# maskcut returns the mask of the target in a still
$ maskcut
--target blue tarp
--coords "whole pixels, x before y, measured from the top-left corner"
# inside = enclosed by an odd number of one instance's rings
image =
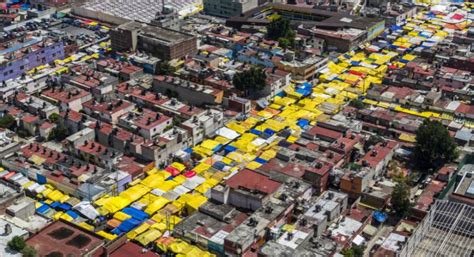
[[[226,165],[225,163],[218,161],[219,162],[215,162],[212,166],[213,167],[216,169],[221,170],[223,170]]]
[[[53,202],[49,205],[53,208],[57,208],[62,204],[59,202]]]
[[[304,119],[300,119],[297,123],[297,124],[299,127],[304,128],[309,125],[309,120]]]
[[[141,220],[133,219],[135,218],[132,218],[125,220],[117,227],[120,231],[127,232],[131,231],[133,229],[141,224],[142,222]]]
[[[238,149],[235,147],[230,145],[226,145],[224,149],[227,153],[236,151]]]
[[[50,209],[50,208],[47,204],[43,204],[43,205],[36,209],[36,213],[37,212],[41,214],[44,214],[48,212]]]
[[[253,161],[260,163],[260,164],[264,164],[268,162],[267,161],[259,157],[258,157]]]
[[[283,97],[287,94],[283,91],[282,91],[277,94],[276,95],[276,96]]]
[[[190,154],[193,152],[192,148],[187,148],[183,151]]]
[[[70,210],[65,213],[74,219],[78,218],[80,216],[75,212]]]
[[[397,25],[392,25],[391,28],[391,30],[395,30],[394,31],[398,30],[402,30],[402,27]]]
[[[271,129],[268,128],[264,130],[264,134],[265,133],[271,136],[271,135],[275,134],[275,131]]]
[[[215,148],[212,149],[213,152],[217,152],[218,151],[222,148],[222,144],[217,145]]]
[[[388,217],[389,216],[385,213],[379,211],[375,211],[373,214],[373,216],[378,222],[382,223],[386,221]]]
[[[149,215],[143,211],[137,209],[132,207],[127,207],[123,209],[122,212],[129,215],[133,218],[138,220],[142,220],[142,221],[149,218]]]
[[[123,231],[122,231],[118,228],[113,228],[115,229],[111,230],[111,233],[117,235],[119,235],[123,233]]]
[[[256,135],[260,135],[263,133],[260,131],[255,129],[251,129],[250,132],[251,133]]]
[[[72,208],[71,205],[67,204],[68,203],[65,203],[61,204],[57,207],[60,209],[66,211],[71,209]]]

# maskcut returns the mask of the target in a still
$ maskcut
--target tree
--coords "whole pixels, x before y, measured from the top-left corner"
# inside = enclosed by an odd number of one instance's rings
[[[25,241],[22,237],[18,236],[14,236],[7,244],[7,245],[9,248],[18,252],[22,251],[25,247],[26,245]]]
[[[62,141],[63,140],[68,136],[68,130],[65,126],[61,125],[59,125],[57,126],[51,130],[51,132],[48,137],[48,140]]]
[[[278,39],[279,45],[281,48],[285,49],[289,48],[292,43],[288,38],[286,38],[282,37]]]
[[[266,85],[266,79],[267,77],[265,71],[259,67],[253,66],[248,69],[236,74],[233,79],[233,84],[236,89],[243,91],[245,96],[248,96],[250,92],[255,91],[259,91],[263,89]]]
[[[410,197],[410,187],[407,182],[407,179],[397,179],[397,183],[391,195],[391,206],[400,217],[404,217],[408,215],[410,211],[411,206]]]
[[[172,74],[176,71],[175,68],[170,65],[169,62],[164,62],[164,61],[160,63],[157,68],[157,73],[160,75],[170,75]]]
[[[351,101],[350,104],[352,106],[358,109],[364,109],[365,107],[364,103],[360,100],[359,99],[355,99]]]
[[[30,246],[26,246],[26,248],[25,246],[21,252],[22,253],[22,257],[35,257],[37,256],[37,252],[36,252],[35,248],[34,248]]]
[[[13,130],[16,126],[16,122],[15,118],[11,115],[9,114],[7,114],[0,118],[0,127],[3,128]]]
[[[61,116],[59,114],[55,113],[54,113],[52,114],[48,117],[48,118],[51,122],[56,123],[59,119]]]
[[[294,30],[291,28],[290,24],[290,20],[284,18],[278,17],[280,18],[275,19],[268,24],[267,27],[267,38],[274,40],[278,40],[279,44],[279,46],[285,49],[289,47],[294,45],[294,39],[296,34]]]
[[[418,168],[425,172],[431,172],[438,169],[448,162],[455,160],[458,156],[457,147],[453,139],[449,134],[448,130],[438,121],[426,119],[418,129],[416,132],[416,145],[414,150],[413,159],[414,162]]]
[[[359,245],[354,245],[350,248],[346,248],[341,251],[341,252],[344,257],[360,257],[364,256],[365,246],[363,245],[357,246]]]

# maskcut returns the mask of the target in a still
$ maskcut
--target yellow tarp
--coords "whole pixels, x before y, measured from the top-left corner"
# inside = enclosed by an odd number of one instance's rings
[[[135,239],[137,236],[143,233],[149,229],[150,228],[150,224],[146,223],[143,223],[139,226],[131,231],[127,233],[127,238],[131,240]]]
[[[145,212],[150,215],[152,215],[157,211],[164,207],[166,204],[170,202],[169,200],[163,197],[160,196],[156,198],[158,199],[153,200],[155,201],[146,207]]]
[[[156,240],[162,236],[162,234],[159,230],[153,229],[149,229],[135,238],[135,241],[139,242],[141,245],[146,246],[150,244],[152,242]]]
[[[173,162],[170,166],[180,171],[181,172],[185,170],[186,168],[186,166],[185,165],[178,162]]]
[[[120,212],[116,212],[113,216],[113,218],[114,218],[120,221],[123,221],[131,218],[131,216],[125,213],[118,211]]]
[[[113,239],[117,238],[117,235],[111,234],[104,231],[100,231],[96,232],[96,234],[110,241],[115,240]]]

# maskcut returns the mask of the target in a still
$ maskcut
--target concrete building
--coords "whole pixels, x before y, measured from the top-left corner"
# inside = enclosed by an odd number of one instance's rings
[[[62,41],[47,40],[42,38],[30,38],[23,41],[25,42],[17,42],[14,44],[9,46],[5,45],[5,50],[2,45],[0,47],[4,50],[0,50],[0,82],[1,82],[19,77],[30,70],[42,65],[47,64],[57,59],[64,59],[64,45]]]
[[[223,90],[216,89],[211,87],[197,84],[193,83],[189,81],[184,81],[177,77],[168,76],[164,76],[160,75],[155,77],[153,81],[153,90],[160,93],[167,95],[176,95],[178,99],[179,99],[189,104],[198,106],[207,104],[210,105],[221,104],[224,94]]]
[[[151,139],[157,135],[161,134],[164,130],[172,125],[172,118],[157,112],[152,111],[145,108],[142,112],[130,112],[126,114],[119,118],[118,125],[122,126],[130,131],[137,132],[145,139]]]
[[[35,205],[33,200],[25,197],[16,203],[15,203],[11,205],[7,208],[6,212],[13,217],[17,217],[23,220],[29,220],[27,219],[35,214]]]
[[[258,5],[258,0],[204,0],[204,12],[207,14],[226,18],[234,16],[238,16],[245,12],[257,7]]]
[[[116,99],[108,102],[100,102],[93,100],[88,101],[83,104],[84,111],[85,113],[103,121],[115,124],[118,122],[119,117],[131,111],[135,108],[134,104],[120,99]]]
[[[176,127],[165,132],[153,141],[148,141],[140,145],[141,153],[139,156],[143,159],[153,161],[154,161],[157,167],[163,167],[168,164],[177,153],[183,149],[192,146],[192,139],[187,131],[183,129]]]
[[[112,44],[112,49],[116,51],[134,51],[138,50],[152,55],[163,60],[178,59],[197,52],[197,39],[192,35],[165,28],[134,22],[129,22],[119,26],[111,31],[110,35]]]
[[[266,176],[246,169],[241,171],[226,181],[226,186],[217,186],[212,189],[211,194],[212,199],[216,200],[216,201],[235,206],[239,208],[247,209],[255,211],[261,207],[270,200],[271,194],[277,191],[282,184]]]
[[[214,109],[209,109],[208,111],[202,112],[187,120],[181,124],[181,127],[188,132],[192,139],[193,145],[197,144],[204,140],[205,138],[213,135],[216,131],[218,129],[222,127],[224,123],[224,117],[222,112]]]
[[[6,220],[0,218],[0,256],[5,257],[18,257],[22,255],[19,253],[12,252],[7,246],[7,244],[13,237],[18,236],[24,239],[28,237],[29,233],[25,230]]]
[[[65,88],[56,88],[52,87],[51,89],[44,90],[41,95],[45,99],[59,106],[61,111],[68,109],[79,112],[82,108],[82,104],[92,99],[92,95],[84,90],[77,88],[73,87]]]

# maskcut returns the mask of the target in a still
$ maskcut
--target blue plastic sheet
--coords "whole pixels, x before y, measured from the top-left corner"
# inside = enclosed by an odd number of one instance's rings
[[[129,215],[133,218],[138,220],[142,220],[142,221],[149,218],[149,215],[143,211],[137,209],[132,207],[127,207],[123,209],[122,212]]]
[[[44,214],[48,212],[50,209],[50,208],[47,204],[43,204],[43,205],[36,209],[36,213],[37,212],[41,214]]]
[[[62,204],[59,202],[53,202],[49,205],[53,208],[57,208]]]
[[[127,232],[131,231],[133,229],[141,224],[143,222],[140,220],[138,220],[134,218],[130,218],[130,219],[125,220],[117,227],[120,231]]]
[[[238,149],[235,147],[230,145],[226,145],[224,149],[227,153],[236,151]]]
[[[66,211],[71,209],[72,208],[71,205],[67,204],[68,203],[65,203],[61,204],[57,207],[60,209]]]
[[[119,235],[123,233],[123,231],[122,231],[118,228],[113,228],[115,229],[111,230],[111,233],[117,235]]]
[[[389,216],[385,213],[379,211],[375,211],[373,214],[373,216],[378,222],[382,223],[386,221],[388,217]]]
[[[305,119],[300,119],[297,123],[297,124],[299,127],[304,128],[309,125],[309,121]]]
[[[68,211],[65,213],[74,219],[78,218],[79,216],[76,212],[72,211]]]
[[[265,133],[271,136],[271,135],[275,134],[275,131],[271,129],[268,128],[264,130],[264,134]]]
[[[262,132],[258,130],[254,129],[251,129],[250,132],[251,133],[259,136],[260,134],[261,136]]]
[[[216,169],[221,170],[223,170],[226,165],[225,163],[218,161],[219,162],[215,162],[212,166],[213,167]]]

